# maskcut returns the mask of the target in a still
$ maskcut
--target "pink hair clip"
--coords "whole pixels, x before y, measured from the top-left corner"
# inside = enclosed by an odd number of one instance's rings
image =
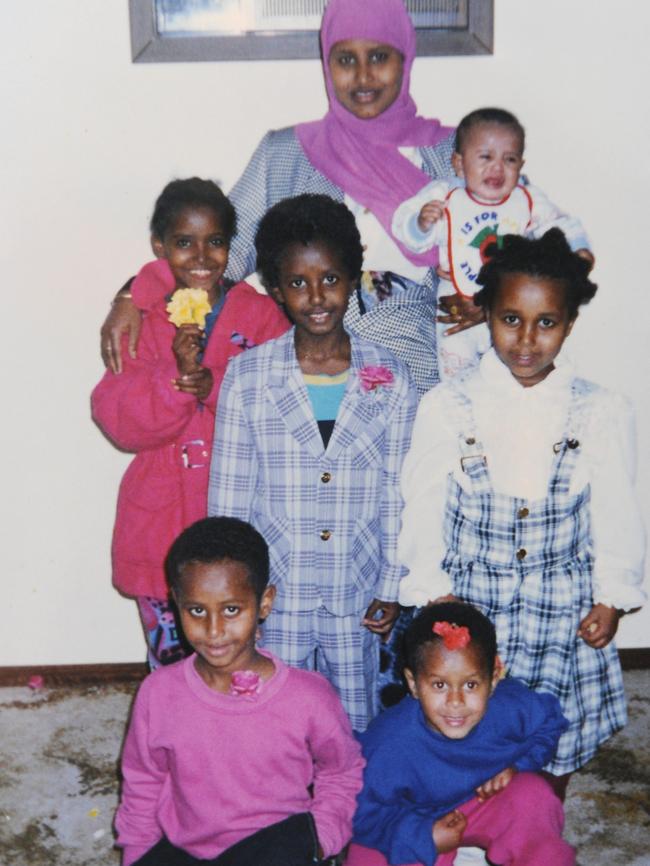
[[[469,629],[465,626],[459,626],[454,623],[450,623],[445,621],[439,621],[434,624],[432,630],[434,633],[442,637],[444,646],[448,650],[453,650],[465,648],[469,643],[471,639]]]

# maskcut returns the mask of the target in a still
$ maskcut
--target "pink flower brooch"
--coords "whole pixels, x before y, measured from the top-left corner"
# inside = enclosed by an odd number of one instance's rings
[[[358,373],[361,388],[365,392],[373,392],[378,393],[380,389],[391,387],[394,381],[394,376],[391,370],[383,366],[367,365],[359,370]]]
[[[257,696],[260,690],[260,675],[250,670],[243,670],[232,672],[229,694],[233,696],[243,696],[253,698]]]
[[[454,623],[450,623],[445,621],[439,621],[434,624],[432,630],[434,633],[442,637],[444,647],[448,650],[464,649],[470,642],[471,638],[469,630],[466,626],[459,626]]]

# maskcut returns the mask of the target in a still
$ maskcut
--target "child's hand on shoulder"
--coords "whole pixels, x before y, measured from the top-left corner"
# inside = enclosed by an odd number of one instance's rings
[[[508,767],[485,782],[476,789],[476,793],[478,800],[482,802],[494,796],[506,787],[515,775],[517,771],[514,767]]]
[[[420,211],[418,218],[418,225],[421,231],[425,232],[429,231],[436,222],[443,218],[445,209],[444,201],[434,200],[425,204]]]
[[[467,824],[467,819],[463,813],[457,810],[454,810],[441,818],[434,822],[432,832],[433,840],[439,855],[457,849],[461,843],[464,831]]]
[[[182,324],[177,330],[172,345],[172,350],[176,360],[178,371],[181,376],[197,372],[199,367],[198,356],[201,350],[201,341],[202,333],[196,324]]]
[[[612,607],[599,603],[593,606],[585,618],[581,621],[578,631],[578,636],[584,640],[589,646],[599,649],[604,648],[612,640],[616,633],[620,617],[619,611]]]

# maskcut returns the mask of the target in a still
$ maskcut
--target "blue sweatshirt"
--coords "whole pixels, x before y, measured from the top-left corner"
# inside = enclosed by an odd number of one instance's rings
[[[391,864],[434,863],[438,855],[432,837],[432,826],[437,819],[474,797],[476,788],[507,767],[513,767],[520,771],[537,771],[553,757],[560,736],[568,726],[556,698],[550,694],[534,692],[513,678],[500,682],[491,696],[484,716],[463,740],[450,739],[432,729],[426,722],[419,702],[409,696],[376,718],[359,737],[367,764],[354,822],[354,842],[382,851]]]

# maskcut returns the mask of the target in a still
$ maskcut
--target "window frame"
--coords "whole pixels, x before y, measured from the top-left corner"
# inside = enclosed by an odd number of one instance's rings
[[[280,31],[271,33],[255,31],[240,35],[206,36],[195,35],[181,36],[167,36],[158,32],[156,25],[156,0],[129,0],[132,62],[187,62],[236,61],[319,58],[318,31]],[[494,0],[467,0],[468,26],[462,29],[440,28],[416,28],[418,56],[445,56],[491,54],[493,49]]]

